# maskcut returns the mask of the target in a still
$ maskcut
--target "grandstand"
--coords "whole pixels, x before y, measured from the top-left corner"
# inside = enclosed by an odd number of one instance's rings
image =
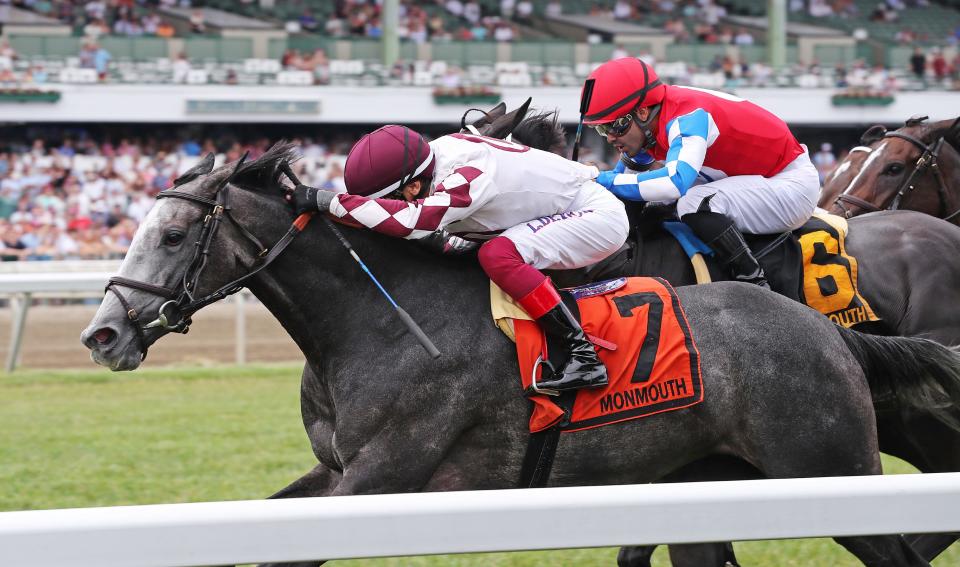
[[[536,105],[558,109],[562,121],[575,123],[579,87],[594,66],[615,56],[638,56],[654,64],[661,77],[675,83],[737,92],[783,115],[811,147],[831,141],[838,149],[852,144],[863,125],[874,121],[894,124],[917,112],[955,113],[951,92],[960,86],[960,9],[957,2],[886,0],[881,15],[874,0],[778,0],[787,12],[785,66],[769,64],[770,31],[766,4],[743,0],[601,0],[587,4],[570,0],[406,0],[400,3],[397,61],[384,60],[382,15],[375,1],[151,0],[113,4],[75,0],[0,5],[0,120],[23,125],[8,129],[0,156],[0,222],[5,259],[87,258],[120,256],[155,194],[207,150],[232,160],[248,149],[256,155],[279,137],[303,142],[302,175],[313,184],[342,189],[342,160],[352,141],[372,125],[389,122],[415,123],[432,135],[448,132],[468,105],[485,106],[502,99],[514,105],[536,90]],[[834,107],[831,96],[853,87],[867,96],[855,107]],[[602,161],[606,150],[596,137],[587,136],[585,152]],[[865,106],[874,92],[896,100],[889,106]]]

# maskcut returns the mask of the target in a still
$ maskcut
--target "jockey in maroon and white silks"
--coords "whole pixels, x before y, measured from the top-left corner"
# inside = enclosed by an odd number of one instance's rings
[[[417,132],[392,124],[363,137],[350,151],[343,174],[348,193],[335,194],[311,193],[306,200],[317,199],[317,208],[387,235],[412,239],[423,238],[441,229],[462,238],[486,242],[478,249],[479,262],[492,281],[516,300],[547,331],[564,339],[572,352],[570,363],[555,373],[555,379],[539,383],[537,387],[559,390],[606,385],[606,372],[575,319],[564,307],[555,288],[540,269],[574,269],[596,263],[617,251],[625,242],[629,228],[624,206],[617,198],[593,181],[599,170],[552,154],[508,141],[470,134],[449,134],[427,144]]]
[[[583,124],[592,125],[625,156],[627,164],[642,164],[661,159],[666,167],[651,171],[628,171],[624,164],[600,174],[597,181],[619,197],[631,200],[653,202],[676,202],[678,215],[730,265],[736,278],[766,286],[765,278],[739,233],[772,234],[796,229],[811,217],[819,197],[819,177],[805,147],[798,142],[782,119],[753,103],[727,93],[662,84],[651,67],[632,57],[605,62],[590,75],[595,84]]]

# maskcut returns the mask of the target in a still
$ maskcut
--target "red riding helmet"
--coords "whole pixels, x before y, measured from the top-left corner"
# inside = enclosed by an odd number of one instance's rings
[[[420,134],[404,126],[394,125],[386,125],[361,138],[350,150],[344,167],[344,180],[348,193],[373,198],[382,197],[400,188],[421,175],[432,175],[434,166],[434,157],[432,149]]]
[[[645,107],[661,103],[664,97],[666,88],[660,81],[657,75],[651,67],[638,59],[628,57],[613,60],[602,64],[589,75],[587,81],[594,80],[593,91],[584,118],[584,124],[590,126],[609,122],[626,114],[638,106]]]

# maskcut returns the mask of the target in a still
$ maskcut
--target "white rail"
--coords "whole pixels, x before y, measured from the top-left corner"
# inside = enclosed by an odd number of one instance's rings
[[[256,562],[606,546],[618,545],[902,533],[960,531],[960,473],[938,474],[515,490],[340,497],[267,501],[246,501],[0,513],[0,564],[24,567],[71,566],[124,567],[210,565]]]
[[[119,262],[10,262],[0,266],[0,295],[11,295],[11,306],[14,310],[11,326],[10,344],[5,365],[6,372],[13,372],[18,362],[30,304],[35,295],[41,294],[47,297],[72,297],[78,295],[86,297],[101,297],[108,279],[119,269]],[[236,341],[235,360],[238,365],[246,362],[246,337],[245,310],[244,291],[233,297],[237,307],[235,330]],[[66,271],[47,271],[58,267]],[[81,271],[85,268],[93,268],[98,271]],[[116,268],[112,271],[101,271],[112,268],[115,263]]]

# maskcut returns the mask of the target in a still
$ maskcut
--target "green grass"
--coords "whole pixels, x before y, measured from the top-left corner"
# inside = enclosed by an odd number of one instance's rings
[[[157,503],[257,499],[271,494],[306,472],[314,462],[299,416],[299,366],[273,365],[236,367],[171,367],[116,374],[101,370],[75,371],[25,371],[0,378],[0,501],[1,511]],[[419,566],[464,566],[613,565],[616,548],[506,553],[344,561],[336,563],[352,567]],[[764,566],[857,565],[851,556],[827,538],[739,543],[736,549],[743,564]],[[894,459],[884,458],[887,473],[913,472],[910,466]],[[960,565],[960,548],[938,558],[937,566]],[[655,556],[655,566],[668,565],[666,553],[661,548]]]

